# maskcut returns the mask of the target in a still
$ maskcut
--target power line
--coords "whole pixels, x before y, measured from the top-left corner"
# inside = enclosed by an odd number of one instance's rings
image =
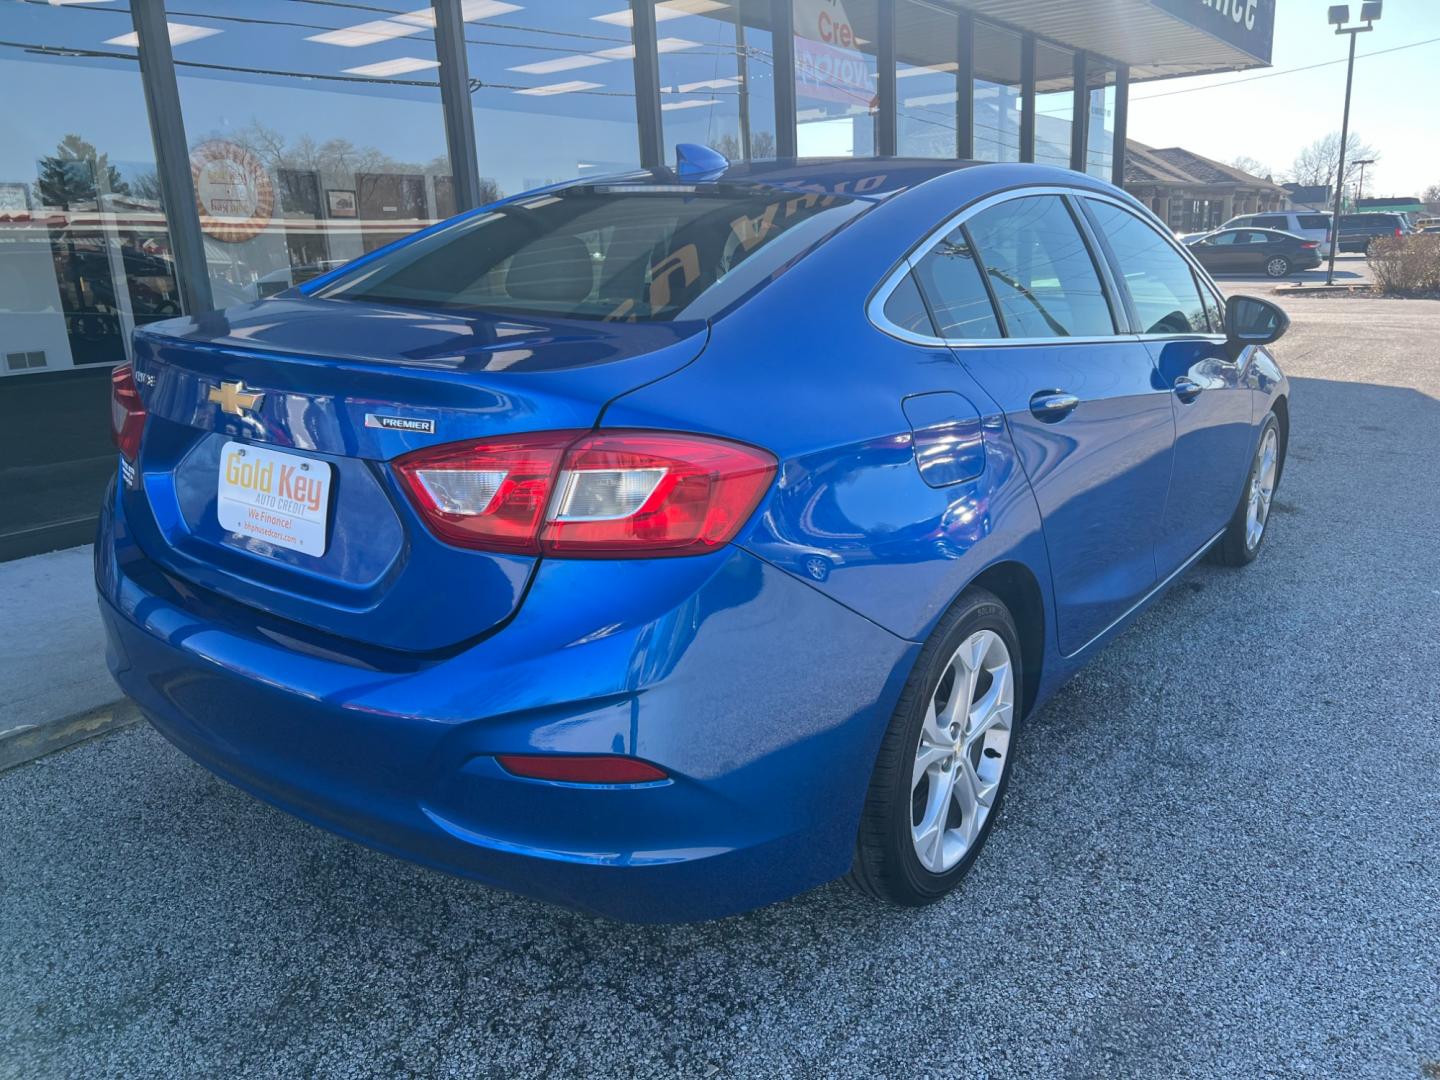
[[[1270,78],[1317,69],[1323,67],[1347,63],[1346,59],[1342,58],[1305,66],[1262,74],[1203,86],[1199,86],[1134,97],[1129,100],[1136,102],[1206,90],[1217,89]],[[1357,55],[1357,59],[1368,58],[1440,42],[1440,36],[1390,48]]]

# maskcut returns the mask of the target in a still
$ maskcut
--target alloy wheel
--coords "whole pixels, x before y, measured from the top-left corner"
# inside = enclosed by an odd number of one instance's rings
[[[1006,764],[1013,722],[1014,676],[1010,654],[1002,637],[987,628],[971,634],[953,654],[927,704],[914,761],[911,792],[911,835],[916,855],[925,870],[939,875],[955,867],[974,846],[993,807]]]
[[[1252,471],[1247,508],[1246,531],[1246,548],[1253,551],[1258,545],[1263,535],[1271,505],[1276,479],[1278,460],[1278,438],[1276,430],[1273,426],[1267,429],[1257,451],[1255,466]]]
[[[1267,272],[1270,277],[1283,277],[1289,270],[1289,263],[1283,258],[1277,257],[1271,259],[1267,264]]]

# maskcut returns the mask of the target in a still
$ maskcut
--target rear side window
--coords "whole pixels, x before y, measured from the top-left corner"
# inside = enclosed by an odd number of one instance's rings
[[[1315,214],[1303,214],[1298,217],[1300,227],[1306,229],[1313,229],[1324,230],[1329,228],[1330,220],[1327,215]]]
[[[965,225],[996,299],[1006,333],[1011,337],[1030,338],[1112,336],[1116,330],[1092,255],[1065,203],[1056,195],[1039,195],[1015,198],[977,213]]]
[[[666,321],[678,318],[705,318],[759,285],[863,211],[864,203],[841,196],[744,184],[632,185],[579,185],[521,199],[454,223],[355,270],[315,294],[323,298],[405,305],[627,321]]]
[[[1110,203],[1087,199],[1087,204],[1113,254],[1138,318],[1138,332],[1144,334],[1180,334],[1209,332],[1202,299],[1189,263],[1153,228],[1131,213]]]
[[[963,228],[956,228],[917,261],[915,274],[933,315],[936,329],[941,337],[964,339],[992,339],[1002,337],[1002,332],[981,275],[981,268]]]
[[[1265,215],[1256,217],[1247,222],[1251,226],[1260,228],[1286,230],[1290,224],[1286,215]]]
[[[885,318],[896,327],[925,336],[935,336],[935,328],[912,274],[906,274],[895,287],[886,301],[883,311]]]

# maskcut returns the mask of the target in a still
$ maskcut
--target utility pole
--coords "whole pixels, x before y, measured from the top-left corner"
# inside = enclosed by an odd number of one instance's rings
[[[1349,34],[1349,51],[1336,183],[1327,280],[1327,285],[1333,285],[1335,264],[1339,243],[1345,168],[1345,159],[1357,34],[1373,30],[1373,23],[1381,17],[1383,0],[1369,0],[1361,5],[1360,19],[1365,25],[1349,26],[1350,8],[1348,4],[1331,5],[1328,11],[1328,22],[1335,26],[1335,34]]]
[[[1365,169],[1366,166],[1374,163],[1375,159],[1361,159],[1351,163],[1359,168],[1360,172],[1359,178],[1357,183],[1356,198],[1356,209],[1363,196],[1363,188]]]

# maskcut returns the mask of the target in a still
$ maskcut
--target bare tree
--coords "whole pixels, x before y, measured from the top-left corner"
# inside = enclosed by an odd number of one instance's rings
[[[1326,186],[1334,184],[1339,158],[1340,137],[1338,132],[1332,132],[1316,140],[1301,150],[1283,177],[1288,181],[1307,186]],[[1355,132],[1351,132],[1346,139],[1346,168],[1348,173],[1353,162],[1360,159],[1379,160],[1379,155],[1373,146],[1367,143]],[[1372,171],[1367,178],[1374,176]]]
[[[1253,176],[1268,178],[1273,174],[1273,170],[1267,165],[1252,157],[1245,155],[1239,155],[1229,160],[1228,164],[1232,167]]]
[[[1432,210],[1440,211],[1440,184],[1433,184],[1425,189],[1422,196],[1422,201]]]

